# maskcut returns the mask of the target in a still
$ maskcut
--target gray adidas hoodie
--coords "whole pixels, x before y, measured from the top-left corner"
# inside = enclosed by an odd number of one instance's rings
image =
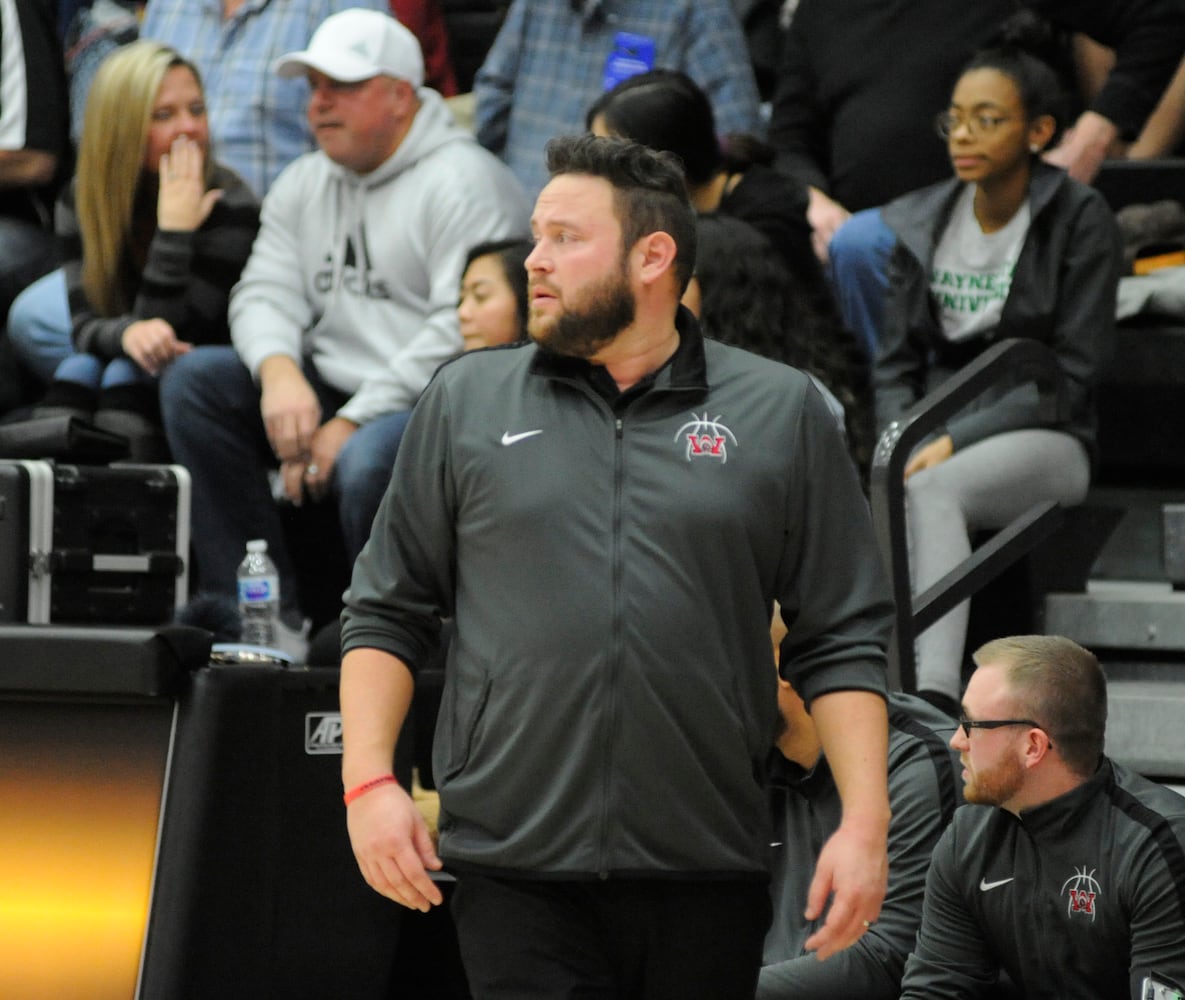
[[[526,234],[529,212],[525,197],[508,169],[455,123],[441,96],[421,87],[421,106],[406,137],[391,157],[369,175],[355,175],[317,150],[296,160],[276,180],[263,203],[261,230],[229,307],[233,343],[253,375],[266,356],[310,357],[322,379],[351,397],[338,413],[362,425],[383,414],[410,409],[438,365],[463,348],[454,309],[466,251],[480,241]]]

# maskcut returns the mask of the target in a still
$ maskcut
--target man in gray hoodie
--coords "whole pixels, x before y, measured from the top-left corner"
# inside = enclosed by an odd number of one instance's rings
[[[506,168],[457,126],[439,94],[422,86],[424,70],[419,44],[409,31],[385,13],[354,8],[326,18],[306,49],[276,61],[278,74],[306,76],[312,88],[307,115],[319,148],[297,159],[276,179],[263,203],[261,230],[228,309],[234,348],[197,349],[173,363],[162,378],[162,409],[170,447],[193,475],[193,527],[202,590],[233,595],[236,568],[248,539],[264,538],[279,570],[286,603],[295,595],[293,575],[267,473],[278,466],[276,490],[293,503],[333,496],[337,503],[348,558],[353,559],[364,543],[392,466],[408,413],[437,366],[463,348],[455,313],[456,293],[467,249],[477,241],[523,234],[528,212],[525,197]]]

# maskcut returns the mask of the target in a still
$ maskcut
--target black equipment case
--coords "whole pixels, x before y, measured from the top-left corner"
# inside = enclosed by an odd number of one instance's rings
[[[105,466],[82,466],[45,461],[0,459],[0,622],[46,624],[158,625],[172,620],[175,610],[188,600],[188,562],[190,527],[190,476],[183,466],[122,463]]]

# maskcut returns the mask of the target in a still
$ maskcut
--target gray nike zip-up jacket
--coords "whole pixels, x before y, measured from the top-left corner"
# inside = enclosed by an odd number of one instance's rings
[[[836,689],[885,690],[884,659],[891,610],[864,500],[834,421],[805,374],[701,338],[693,316],[680,312],[680,348],[645,391],[631,391],[612,405],[590,384],[588,364],[546,355],[533,345],[466,354],[440,369],[413,412],[370,542],[357,561],[343,619],[343,649],[373,647],[392,652],[415,670],[436,642],[440,616],[456,618],[433,757],[441,803],[440,854],[449,865],[499,874],[562,878],[625,876],[764,877],[768,867],[769,819],[762,778],[776,714],[774,669],[768,629],[772,600],[780,599],[790,630],[782,652],[783,669],[807,700]]]
[[[1003,969],[1026,999],[1122,1000],[1141,997],[1140,981],[1151,970],[1185,983],[1185,798],[1105,758],[1093,777],[1074,790],[1019,816],[994,807],[971,806],[959,809],[937,847],[927,882],[922,921],[915,950],[906,964],[902,998],[972,998],[992,996],[999,969]]]

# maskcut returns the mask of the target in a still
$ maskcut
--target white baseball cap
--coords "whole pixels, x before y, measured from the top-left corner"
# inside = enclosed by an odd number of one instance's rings
[[[312,35],[306,50],[286,54],[273,62],[272,71],[283,77],[301,76],[310,68],[340,82],[353,83],[384,75],[407,81],[418,89],[424,82],[424,64],[420,44],[414,35],[393,17],[376,10],[353,8],[332,15],[325,19]]]

